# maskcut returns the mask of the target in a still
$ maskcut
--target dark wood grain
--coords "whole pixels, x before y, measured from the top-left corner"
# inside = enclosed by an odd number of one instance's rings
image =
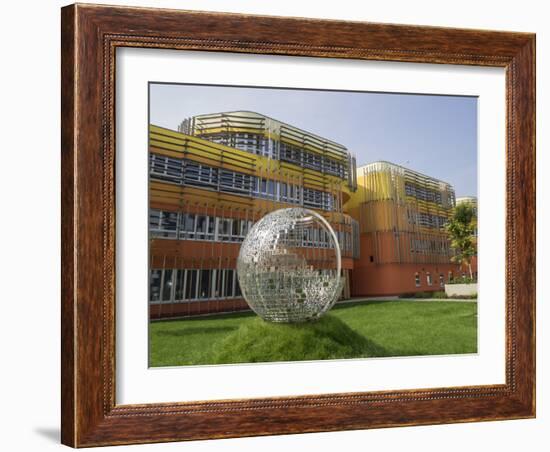
[[[74,55],[75,44],[74,35],[74,8],[63,8],[62,13],[62,20],[61,39],[62,43],[61,60],[62,81],[61,86],[62,97],[61,102],[62,119],[61,142],[61,229],[62,263],[61,300],[62,306],[61,317],[61,389],[62,393],[61,410],[63,418],[61,433],[61,439],[64,444],[76,444],[74,427],[75,417],[75,399],[77,389],[74,384],[75,368],[74,355],[75,343],[75,325],[74,318],[76,311],[74,304],[76,300],[74,292],[74,252],[75,248],[74,231],[75,222],[74,211],[74,152],[75,148],[74,143],[75,116],[74,99],[75,62]]]
[[[531,34],[289,18],[84,5],[72,5],[62,9],[62,442],[74,447],[338,430],[534,417],[535,410],[535,37]],[[124,46],[288,55],[506,67],[507,138],[506,151],[507,178],[506,249],[506,383],[502,385],[221,401],[120,406],[115,404],[115,274],[114,73],[116,48]]]

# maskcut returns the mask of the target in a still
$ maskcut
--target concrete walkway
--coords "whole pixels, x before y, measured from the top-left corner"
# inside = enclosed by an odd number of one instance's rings
[[[473,302],[475,303],[479,300],[475,299],[469,299],[447,298],[400,298],[396,296],[389,296],[387,297],[374,297],[356,298],[345,300],[338,301],[336,304],[357,303],[365,302],[370,301],[391,301],[420,302]]]
[[[412,301],[410,302],[417,301],[428,302],[432,301],[437,302],[470,302],[477,303],[477,298],[475,299],[470,299],[448,298],[418,298],[420,299],[412,298],[401,298],[400,301]]]

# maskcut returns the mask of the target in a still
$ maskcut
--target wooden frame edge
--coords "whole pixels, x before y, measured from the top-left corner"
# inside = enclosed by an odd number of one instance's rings
[[[75,234],[75,217],[76,209],[74,204],[76,163],[75,158],[75,128],[76,122],[75,117],[77,110],[75,103],[76,64],[75,53],[76,44],[75,11],[74,5],[62,9],[61,28],[61,174],[61,317],[61,411],[62,415],[61,432],[61,442],[66,445],[76,447],[76,399],[77,387],[75,379],[76,373],[75,363],[76,337],[76,308],[75,304],[77,297],[74,291],[74,278],[76,271],[75,249],[76,245]]]

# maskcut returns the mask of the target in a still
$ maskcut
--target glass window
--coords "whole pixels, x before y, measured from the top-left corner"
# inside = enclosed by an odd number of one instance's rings
[[[321,208],[326,208],[323,202],[323,200],[325,193],[317,190],[305,188],[303,190],[303,200],[304,206],[308,207]]]
[[[248,232],[249,228],[249,226],[248,226],[251,222],[245,220],[241,220],[240,224],[241,224],[240,236],[244,238]]]
[[[233,242],[234,241],[238,241],[240,235],[240,231],[242,220],[237,219],[233,219],[232,224],[232,230],[231,234]]]
[[[161,280],[162,274],[162,270],[156,269],[152,269],[150,273],[150,292],[149,296],[151,302],[156,302],[160,301]]]
[[[300,204],[302,201],[303,192],[301,187],[297,185],[295,185],[294,188],[294,194],[293,198],[295,203]]]
[[[430,286],[432,286],[433,283],[431,274],[429,273],[427,273],[426,276],[427,280],[427,284]]]
[[[213,276],[212,274],[214,291],[213,298],[218,298],[223,297],[223,271],[225,270],[219,269],[215,270],[213,270]]]
[[[345,176],[344,172],[344,168],[342,164],[337,161],[333,160],[329,158],[325,158],[323,164],[323,168],[326,172],[343,178]]]
[[[252,176],[224,169],[221,171],[220,186],[221,190],[229,192],[249,193],[252,188]]]
[[[176,236],[177,230],[178,216],[177,212],[169,212],[163,211],[161,218],[161,223],[160,227],[162,236],[165,237],[175,238]]]
[[[281,200],[286,200],[287,196],[287,184],[285,183],[280,183],[280,194]]]
[[[207,235],[208,235],[207,239],[212,240],[214,240],[215,227],[216,219],[215,217],[209,216],[208,219]]]
[[[197,298],[197,278],[198,270],[186,270],[185,295],[185,299],[189,300]]]
[[[325,202],[324,207],[325,209],[330,211],[334,210],[335,200],[334,196],[330,194],[326,193],[325,194]]]
[[[314,228],[312,231],[313,236],[313,240],[314,246],[319,246],[320,239],[319,238],[319,232],[320,232],[318,228]]]
[[[418,186],[406,182],[405,187],[405,192],[407,196],[411,196],[417,198],[417,199],[436,203],[440,205],[442,204],[442,197],[441,192]]]
[[[268,183],[268,196],[272,198],[275,197],[276,191],[275,181],[271,180],[269,180]]]
[[[171,301],[173,282],[172,278],[173,276],[173,270],[171,269],[165,269],[164,272],[163,282],[162,295],[162,301],[167,302]]]
[[[326,247],[326,232],[323,230],[319,230],[319,239],[318,246],[321,247]]]
[[[416,287],[420,287],[421,285],[421,281],[419,273],[415,273],[415,285]]]
[[[181,220],[180,231],[180,238],[194,238],[195,222],[195,214],[191,214],[187,213],[188,214],[182,214]]]
[[[150,232],[156,231],[160,229],[160,226],[161,210],[151,209],[149,211],[149,228]]]
[[[232,269],[225,270],[224,292],[224,296],[227,297],[233,297],[234,277],[234,270]]]
[[[199,277],[200,282],[199,291],[199,298],[203,299],[207,299],[211,297],[211,288],[212,270],[201,270]]]
[[[181,269],[177,269],[179,270],[176,270],[176,283],[174,295],[174,301],[180,301],[184,299],[184,290],[185,274],[185,270]]]
[[[445,275],[441,274],[439,276],[440,287],[444,287],[445,284],[444,280],[444,276]]]
[[[296,192],[297,192],[293,184],[284,184],[284,191],[283,200],[289,203],[295,203],[299,202],[299,198],[297,202],[296,197]]]
[[[280,142],[279,145],[279,150],[280,160],[301,164],[301,150],[290,145]]]
[[[166,157],[166,175],[171,179],[181,182],[182,176],[182,168],[183,162],[181,159]]]
[[[260,185],[260,179],[257,177],[253,177],[251,181],[252,188],[252,192],[256,195],[260,194],[259,193]]]
[[[192,161],[186,160],[185,164],[184,181],[186,185],[197,186],[208,186],[217,188],[218,182],[218,169],[207,166],[206,165],[198,164]]]
[[[177,233],[178,217],[178,212],[169,212],[151,209],[149,213],[149,227],[150,232],[153,237],[158,237],[175,238]]]
[[[242,293],[238,279],[237,277],[235,280],[236,285],[235,286],[235,297],[242,297]]]
[[[220,218],[218,223],[219,225],[219,230],[218,239],[222,241],[228,241],[230,238],[231,230],[231,226],[232,220],[230,219],[224,218]]]
[[[197,215],[196,218],[196,231],[195,238],[198,239],[204,239],[206,238],[207,226],[207,220],[208,220],[207,216],[203,215]]]
[[[170,181],[178,183],[181,183],[183,176],[183,160],[181,159],[173,158],[156,154],[150,154],[149,157],[150,177],[154,179]]]

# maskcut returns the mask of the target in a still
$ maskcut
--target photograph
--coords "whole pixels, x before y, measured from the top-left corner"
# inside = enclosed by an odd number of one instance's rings
[[[408,356],[477,354],[478,348],[477,196],[478,192],[478,97],[468,96],[149,82],[148,178],[149,298],[149,367],[157,367],[404,357]]]
[[[3,450],[7,452],[60,452],[76,449],[105,452],[364,452],[370,450],[421,452],[473,452],[485,445],[497,452],[548,452],[550,425],[550,335],[543,322],[550,320],[550,302],[544,302],[546,257],[550,249],[550,126],[550,30],[546,2],[465,1],[447,8],[435,0],[378,2],[339,1],[133,0],[71,2],[30,0],[3,3],[3,191],[3,289],[2,362]]]

